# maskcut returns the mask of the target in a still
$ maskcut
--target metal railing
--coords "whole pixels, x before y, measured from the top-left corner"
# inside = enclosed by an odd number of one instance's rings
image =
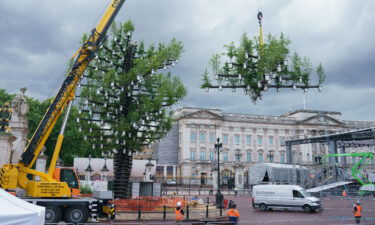
[[[216,189],[198,188],[187,188],[173,187],[170,187],[166,188],[162,188],[162,195],[167,195],[194,196],[198,196],[205,195],[203,196],[213,195],[216,193]],[[238,190],[238,195],[245,195],[250,196],[251,192],[251,189],[240,189],[242,190]],[[230,189],[222,189],[221,192],[225,195],[235,195],[235,191]]]

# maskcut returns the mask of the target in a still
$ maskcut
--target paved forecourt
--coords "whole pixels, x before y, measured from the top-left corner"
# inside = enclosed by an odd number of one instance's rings
[[[296,210],[290,211],[279,209],[281,210],[266,211],[264,212],[257,209],[253,209],[251,205],[251,197],[238,196],[238,197],[231,196],[226,198],[235,201],[240,212],[241,216],[240,224],[268,224],[287,225],[294,224],[298,225],[311,224],[355,224],[355,223],[352,211],[353,208],[350,200],[342,199],[333,199],[327,198],[321,200],[324,209],[320,211],[311,213],[306,213],[301,210]],[[363,211],[362,220],[362,224],[366,224],[365,221],[366,218],[369,224],[375,224],[375,198],[369,198],[361,199]]]

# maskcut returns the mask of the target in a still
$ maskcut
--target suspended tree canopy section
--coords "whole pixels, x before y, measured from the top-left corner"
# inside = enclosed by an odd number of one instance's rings
[[[207,91],[211,88],[215,88],[221,91],[226,88],[235,92],[237,88],[244,89],[246,95],[249,95],[254,103],[262,97],[262,92],[266,91],[270,88],[275,88],[279,91],[282,88],[290,88],[294,90],[298,88],[302,89],[306,92],[310,88],[318,88],[320,92],[325,78],[324,70],[321,64],[316,67],[313,66],[308,58],[302,57],[296,53],[290,55],[289,45],[291,41],[281,33],[279,37],[268,34],[264,42],[260,37],[249,38],[247,34],[243,34],[239,44],[232,42],[224,46],[225,52],[213,55],[208,64],[208,68],[204,72],[202,76],[202,83],[201,87]],[[315,82],[311,76],[316,73],[318,77]]]

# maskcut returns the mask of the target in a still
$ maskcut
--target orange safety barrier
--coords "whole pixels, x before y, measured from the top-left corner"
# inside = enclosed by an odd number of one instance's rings
[[[139,210],[139,206],[141,207],[141,211],[162,211],[164,206],[168,208],[175,208],[177,203],[177,202],[181,202],[183,207],[187,205],[188,201],[183,198],[179,197],[162,197],[144,196],[140,196],[140,197],[129,199],[117,199],[113,201],[116,206],[116,210],[131,211],[137,211]]]

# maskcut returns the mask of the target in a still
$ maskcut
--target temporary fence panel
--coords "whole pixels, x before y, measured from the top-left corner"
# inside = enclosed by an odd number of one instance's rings
[[[118,199],[114,200],[114,204],[116,205],[116,209],[119,211],[138,211],[140,206],[142,211],[149,211],[162,210],[164,206],[169,207],[167,208],[172,208],[176,207],[177,203],[177,202],[181,202],[183,206],[185,206],[189,203],[184,198],[178,197],[161,197],[143,196],[145,197],[141,197],[130,199]]]

